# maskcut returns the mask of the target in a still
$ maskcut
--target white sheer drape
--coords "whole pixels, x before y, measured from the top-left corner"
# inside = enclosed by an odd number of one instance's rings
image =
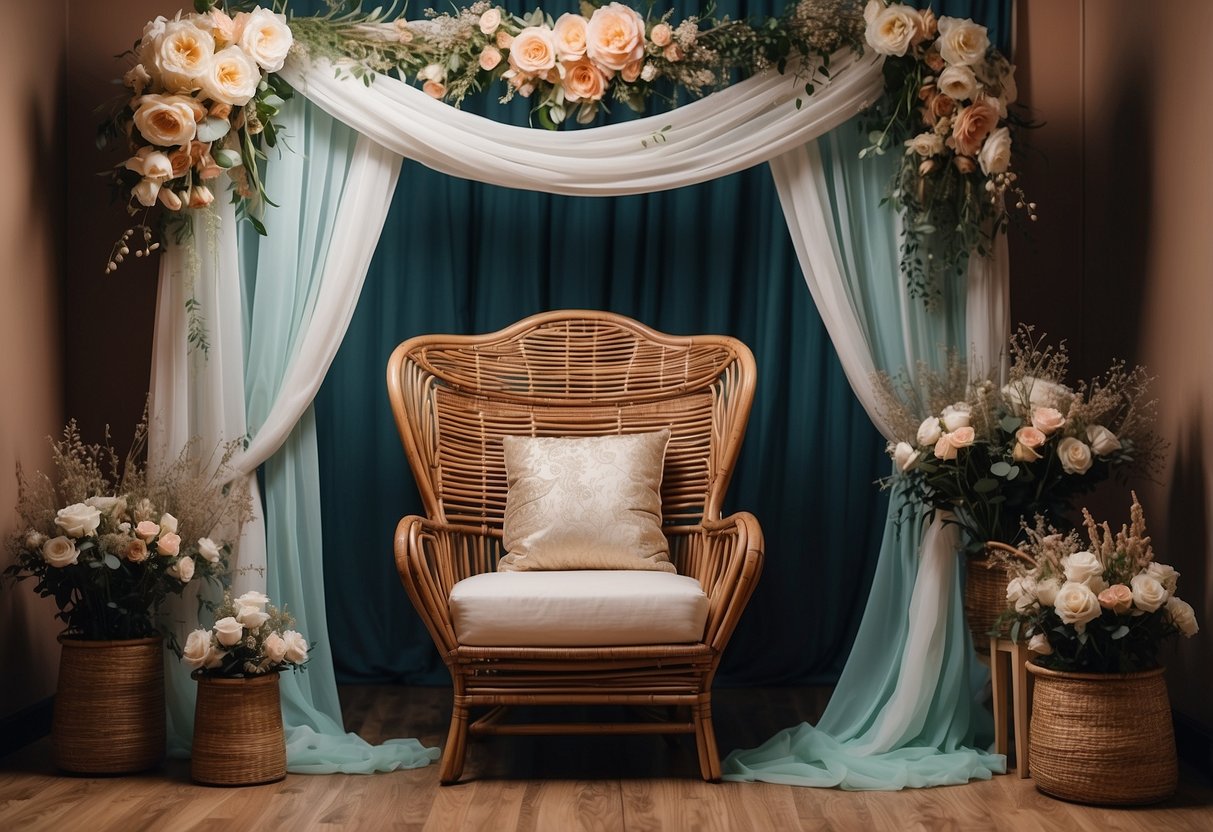
[[[811,97],[803,96],[804,78],[769,71],[667,114],[591,130],[551,133],[504,125],[456,110],[395,79],[379,76],[369,87],[352,78],[336,79],[332,65],[290,60],[283,74],[301,96],[362,134],[349,162],[350,175],[333,208],[335,227],[299,229],[301,234],[321,235],[330,247],[314,307],[301,317],[284,379],[266,415],[235,464],[255,488],[254,470],[280,448],[311,402],[337,350],[351,316],[390,201],[401,155],[448,174],[503,186],[572,195],[619,195],[681,187],[721,176],[770,160],[804,272],[853,388],[879,426],[871,389],[873,343],[882,329],[861,323],[865,300],[851,295],[839,272],[849,243],[828,218],[820,158],[810,141],[848,120],[876,99],[882,89],[881,62],[876,55],[857,56],[847,52],[832,60],[832,79]],[[238,275],[234,219],[227,205],[216,212],[196,215],[194,242],[171,250],[162,265],[152,384],[152,449],[159,459],[178,450],[193,435],[205,443],[246,434],[244,310]],[[1002,334],[999,284],[981,269],[1005,280],[1003,267],[975,267],[971,334],[987,352]],[[923,619],[915,649],[932,656],[933,618],[951,572],[925,570],[912,612]],[[186,347],[184,305],[190,280],[203,308],[212,347],[206,355]],[[241,564],[265,563],[264,527],[258,517],[241,542]],[[955,569],[955,556],[924,559],[942,570]],[[257,279],[296,280],[296,274],[272,270]],[[911,698],[922,680],[911,675],[901,681]],[[950,546],[939,532],[939,551]],[[915,719],[909,708],[902,722]]]

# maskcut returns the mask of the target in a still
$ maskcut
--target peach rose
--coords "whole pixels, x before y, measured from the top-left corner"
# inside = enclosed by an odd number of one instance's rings
[[[189,20],[174,20],[167,22],[164,33],[156,43],[155,62],[163,85],[172,92],[189,92],[199,88],[202,76],[207,70],[215,52],[215,43],[212,35],[204,31]]]
[[[564,82],[565,97],[568,102],[597,101],[601,99],[606,89],[607,80],[588,58],[583,58],[578,61],[564,64],[565,71]]]
[[[509,61],[514,68],[529,75],[541,75],[556,66],[556,48],[553,32],[545,27],[537,27],[531,26],[523,29],[514,39],[510,48]]]
[[[921,20],[916,10],[906,5],[894,4],[877,11],[867,23],[865,34],[866,41],[877,53],[889,56],[905,56],[911,45],[923,40],[920,32]]]
[[[156,540],[158,552],[162,556],[175,556],[179,553],[181,540],[180,536],[175,533],[167,533],[162,535]]]
[[[1032,426],[1045,435],[1050,435],[1065,426],[1066,420],[1056,408],[1048,407],[1038,407],[1033,410],[1031,417]]]
[[[206,185],[196,185],[189,190],[188,207],[193,208],[202,208],[211,204],[214,200],[214,194]]]
[[[223,168],[218,165],[210,154],[206,152],[198,161],[197,169],[200,180],[210,180],[216,178],[223,172]]]
[[[436,99],[442,99],[446,93],[446,87],[442,82],[433,80],[427,80],[423,86],[423,91],[428,95]]]
[[[985,138],[997,126],[998,110],[988,99],[980,98],[959,112],[952,125],[952,135],[958,153],[967,156],[974,156],[980,149]]]
[[[487,71],[491,71],[499,65],[502,59],[502,54],[496,47],[490,46],[486,46],[479,56],[478,63],[482,70]]]
[[[1108,609],[1117,614],[1124,613],[1131,608],[1133,600],[1132,590],[1124,584],[1115,584],[1101,591],[1097,597],[1101,606]]]
[[[503,29],[497,32],[495,40],[496,44],[499,49],[505,49],[510,48],[514,40],[514,36],[507,31]]]
[[[217,46],[225,46],[236,40],[236,28],[234,20],[224,11],[218,8],[212,8],[209,14],[211,31]]]
[[[975,440],[975,429],[967,425],[958,428],[948,434],[950,443],[957,449],[968,447],[974,444]]]
[[[942,460],[955,460],[957,457],[957,448],[952,443],[950,434],[944,433],[939,438],[935,444],[933,452],[936,457]]]
[[[193,99],[185,96],[145,95],[138,99],[139,103],[133,117],[134,125],[144,139],[158,146],[171,146],[184,145],[195,138],[198,120],[204,116],[205,110]]]
[[[644,54],[644,20],[636,11],[617,2],[612,2],[595,10],[587,26],[587,55],[602,68],[620,72],[629,62],[642,59]]]
[[[1040,454],[1032,447],[1025,445],[1021,442],[1016,442],[1012,452],[1012,459],[1017,462],[1033,462],[1042,458]]]
[[[553,32],[557,52],[562,62],[570,62],[578,60],[585,55],[587,44],[587,20],[579,14],[566,13],[556,20]]]
[[[946,95],[939,94],[931,98],[928,105],[931,115],[937,119],[951,115],[955,112],[956,104],[955,100]]]
[[[158,524],[153,521],[147,520],[139,522],[135,528],[135,532],[137,536],[146,542],[150,541],[156,537],[160,532],[160,528]]]
[[[941,71],[946,65],[944,60],[940,54],[937,46],[933,46],[928,51],[923,60],[931,70],[937,72]]]
[[[139,563],[147,560],[149,554],[146,543],[143,540],[135,538],[129,542],[124,553],[127,560],[134,563]]]
[[[938,30],[938,22],[935,14],[930,8],[918,10],[920,19],[919,26],[920,40],[930,38],[934,36]]]
[[[623,69],[620,74],[623,81],[627,83],[633,83],[641,76],[643,69],[643,61],[638,60],[629,63]]]
[[[676,63],[684,59],[685,54],[680,46],[675,43],[671,43],[664,48],[661,55],[668,61],[672,63]]]
[[[248,54],[239,47],[234,45],[225,48],[216,54],[212,63],[202,78],[202,88],[205,95],[212,100],[235,106],[243,106],[253,98],[261,81],[261,70],[257,62]]]
[[[1092,466],[1092,455],[1090,447],[1080,440],[1073,437],[1068,437],[1060,441],[1057,449],[1057,453],[1064,471],[1070,474],[1084,474]]]
[[[243,21],[243,27],[238,37],[241,49],[260,67],[268,72],[277,72],[282,69],[293,42],[293,36],[288,26],[284,15],[265,8],[257,7]]]
[[[669,44],[672,40],[672,30],[668,23],[660,22],[653,26],[648,37],[654,45],[662,48]]]

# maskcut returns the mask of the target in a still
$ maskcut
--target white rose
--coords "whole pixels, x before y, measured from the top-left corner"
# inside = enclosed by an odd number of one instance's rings
[[[63,536],[59,536],[45,541],[41,548],[44,560],[53,567],[62,568],[77,563],[79,553],[73,540]]]
[[[1105,457],[1122,448],[1117,436],[1104,426],[1095,424],[1087,427],[1087,437],[1093,452],[1098,456]]]
[[[264,647],[266,654],[270,661],[276,664],[282,662],[287,651],[287,644],[280,634],[276,632],[272,632],[265,640]]]
[[[1038,598],[1035,580],[1029,576],[1021,576],[1013,579],[1008,583],[1006,594],[1007,601],[1013,604],[1016,612],[1024,614],[1030,611],[1037,603]]]
[[[164,87],[171,93],[186,93],[198,89],[214,55],[215,45],[213,35],[197,27],[190,19],[167,21],[163,34],[157,38],[154,53],[154,62]]]
[[[1181,574],[1169,565],[1155,562],[1147,564],[1146,573],[1160,582],[1168,592],[1173,593],[1177,590],[1177,582]]]
[[[254,606],[259,608],[263,608],[268,604],[269,600],[268,596],[263,593],[256,591],[248,591],[234,600],[236,604],[242,606]]]
[[[490,8],[481,15],[478,25],[481,32],[486,35],[491,35],[498,29],[502,22],[501,11],[497,8]]]
[[[1073,437],[1068,437],[1060,441],[1057,450],[1057,454],[1061,462],[1063,470],[1070,474],[1083,474],[1090,469],[1092,462],[1091,448],[1080,440]]]
[[[1028,412],[1041,407],[1052,407],[1059,410],[1067,410],[1074,392],[1064,385],[1032,376],[1025,376],[1018,380],[1005,385],[1001,391],[1004,397],[1012,404],[1018,406],[1022,412]]]
[[[91,497],[85,500],[85,504],[97,508],[100,512],[116,517],[125,512],[127,506],[125,498],[121,497]]]
[[[973,98],[977,91],[977,80],[971,68],[961,65],[946,67],[941,73],[937,82],[937,87],[941,92],[958,101],[963,101]]]
[[[1006,172],[1010,168],[1011,152],[1011,139],[1009,129],[1004,126],[996,130],[987,138],[978,155],[978,162],[984,174],[989,175]]]
[[[1053,653],[1053,648],[1045,635],[1037,633],[1030,638],[1028,645],[1029,651],[1040,655],[1048,655]]]
[[[1154,577],[1146,573],[1142,573],[1133,577],[1130,582],[1132,590],[1134,606],[1146,612],[1153,612],[1166,603],[1169,594],[1165,587]]]
[[[156,18],[146,23],[138,44],[138,56],[141,64],[153,79],[159,74],[155,64],[156,56],[156,47],[159,40],[165,33],[168,21],[164,16],[157,16]]]
[[[286,645],[285,658],[288,661],[295,664],[301,664],[307,661],[308,651],[308,644],[302,635],[296,631],[292,630],[288,630],[281,635]]]
[[[1057,594],[1054,606],[1056,612],[1063,623],[1074,625],[1079,632],[1083,632],[1087,623],[1101,615],[1101,608],[1096,594],[1090,587],[1083,583],[1069,581],[1062,585]]]
[[[221,555],[220,547],[210,538],[200,538],[198,541],[198,548],[200,555],[210,563],[215,563],[219,562]]]
[[[235,619],[250,630],[257,630],[268,620],[269,616],[268,614],[255,605],[237,605]]]
[[[635,10],[617,2],[612,2],[595,10],[587,23],[586,38],[587,55],[602,68],[607,70],[622,71],[627,65],[644,57],[645,43],[645,21]]]
[[[943,137],[933,132],[923,132],[904,142],[908,152],[917,153],[920,157],[927,158],[940,154],[944,149],[944,141]]]
[[[929,417],[920,424],[918,429],[916,438],[920,446],[934,445],[939,439],[942,433],[942,429],[940,421],[937,417]]]
[[[962,427],[968,427],[971,423],[971,409],[969,404],[964,402],[958,402],[943,409],[941,416],[941,421],[944,429],[950,433]]]
[[[864,16],[865,22],[870,24],[885,7],[883,0],[868,0],[864,10]]]
[[[262,68],[268,72],[277,72],[281,70],[293,42],[292,32],[287,25],[285,15],[275,13],[269,9],[258,7],[244,19],[244,26],[239,39],[239,47]]]
[[[256,62],[240,48],[233,45],[219,51],[202,79],[202,88],[205,95],[215,101],[233,106],[242,106],[248,103],[253,97],[261,80],[260,68]]]
[[[1190,637],[1196,634],[1199,630],[1199,626],[1196,620],[1193,608],[1186,602],[1172,595],[1166,602],[1167,617],[1183,636]]]
[[[977,24],[970,20],[948,17],[941,17],[938,22],[939,36],[938,43],[941,56],[947,64],[970,66],[983,59],[990,46],[986,27]]]
[[[913,42],[918,38],[921,18],[915,9],[907,5],[895,4],[878,11],[867,24],[865,32],[866,41],[877,53],[892,56],[904,56]]]
[[[176,517],[167,512],[162,514],[159,523],[161,530],[161,534],[168,533],[177,533],[179,521]]]
[[[138,99],[138,105],[133,117],[135,126],[144,139],[156,145],[165,147],[186,145],[196,137],[197,119],[204,117],[205,109],[192,98],[178,95],[144,95]]]
[[[192,668],[199,668],[205,666],[212,655],[212,634],[209,630],[199,629],[193,631],[188,635],[182,653],[182,660]]]
[[[893,458],[900,471],[904,472],[910,470],[919,458],[920,454],[913,446],[906,442],[898,442],[894,448],[893,453]]]
[[[59,510],[56,515],[55,524],[60,527],[68,537],[78,538],[95,533],[99,525],[101,514],[97,508],[83,503],[77,503]]]
[[[178,578],[183,584],[189,582],[193,577],[195,573],[195,563],[191,557],[186,556],[178,559],[176,563],[169,567],[166,571],[171,575]]]
[[[1098,592],[1106,588],[1106,584],[1095,589],[1094,583],[1103,583],[1104,566],[1097,556],[1089,551],[1081,551],[1064,556],[1061,561],[1061,565],[1064,571],[1066,581],[1087,584]]]
[[[1037,598],[1043,606],[1054,606],[1057,593],[1060,589],[1061,583],[1056,577],[1051,577],[1037,582],[1036,587]]]
[[[216,621],[213,628],[218,641],[222,645],[226,647],[232,647],[239,643],[244,637],[244,628],[235,618],[229,616]]]

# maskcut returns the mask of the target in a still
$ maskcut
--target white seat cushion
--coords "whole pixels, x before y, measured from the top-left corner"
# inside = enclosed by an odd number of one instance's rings
[[[456,636],[460,644],[476,646],[576,647],[692,643],[702,640],[709,602],[696,579],[666,572],[619,570],[570,571],[500,572],[479,574],[458,582],[451,591],[450,606]]]

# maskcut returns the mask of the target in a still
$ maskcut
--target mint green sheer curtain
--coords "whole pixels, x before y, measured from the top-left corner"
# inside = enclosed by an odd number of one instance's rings
[[[280,205],[264,214],[268,236],[262,239],[243,227],[240,243],[242,288],[244,293],[246,358],[245,389],[249,432],[255,435],[281,390],[290,357],[300,348],[301,325],[314,309],[332,238],[332,231],[357,134],[297,97],[284,113],[284,127],[291,149],[274,157],[267,167],[267,190]],[[344,731],[333,668],[333,646],[327,631],[323,574],[318,452],[314,412],[310,406],[280,449],[262,466],[267,552],[265,582],[268,596],[277,604],[285,605],[313,646],[307,670],[280,676],[289,771],[315,773],[364,773],[422,766],[437,758],[438,749],[425,749],[414,739],[393,740],[376,747]]]
[[[985,679],[972,650],[963,615],[961,573],[957,568],[950,574],[940,672],[916,689],[916,702],[894,701],[904,669],[922,541],[928,533],[919,507],[907,504],[906,494],[893,493],[873,585],[854,646],[825,713],[816,726],[804,724],[784,730],[758,748],[732,752],[723,763],[725,779],[882,790],[964,783],[1005,771],[1005,758],[980,750],[989,740],[989,715],[976,701]],[[929,311],[889,280],[898,273],[898,232],[895,215],[870,197],[886,183],[896,159],[858,160],[863,137],[853,125],[839,129],[817,141],[825,174],[840,269],[876,369],[894,373],[913,366],[913,359],[938,360],[943,347],[965,348],[965,282],[951,282],[938,306]],[[912,728],[890,743],[879,739],[889,711],[910,707],[919,715]]]

